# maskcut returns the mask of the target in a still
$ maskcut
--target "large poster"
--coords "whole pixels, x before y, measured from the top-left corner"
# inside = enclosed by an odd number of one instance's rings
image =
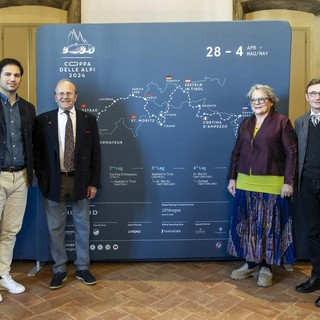
[[[238,127],[242,120],[252,113],[245,94],[252,85],[258,83],[267,84],[274,88],[280,100],[278,111],[286,114],[288,109],[291,33],[288,23],[277,21],[245,22],[160,23],[67,25],[50,25],[39,28],[37,36],[37,108],[39,113],[56,108],[53,93],[57,80],[68,78],[76,83],[79,92],[77,107],[97,116],[102,150],[102,188],[91,205],[91,260],[154,260],[227,258],[226,249],[232,200],[226,189],[230,154],[234,144]],[[72,259],[74,254],[73,229],[72,219],[69,220],[66,232],[68,253]],[[71,207],[69,213],[71,219],[72,213]]]

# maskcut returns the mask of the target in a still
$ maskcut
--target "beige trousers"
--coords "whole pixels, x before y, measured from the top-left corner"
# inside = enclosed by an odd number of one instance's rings
[[[13,253],[17,234],[21,229],[26,206],[28,189],[27,180],[27,170],[25,169],[17,172],[0,172],[0,276],[4,276],[9,274],[13,257]]]

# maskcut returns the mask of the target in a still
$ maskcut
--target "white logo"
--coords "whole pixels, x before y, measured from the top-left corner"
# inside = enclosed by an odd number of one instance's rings
[[[216,245],[217,250],[218,249],[222,247],[222,243],[221,242],[217,242]]]
[[[95,228],[94,230],[93,228],[93,235],[97,236],[97,234],[98,236],[100,232],[99,229]]]
[[[87,40],[83,37],[81,32],[79,30],[78,35],[74,29],[68,34],[67,44],[68,45],[63,48],[63,54],[72,54],[77,55],[81,54],[82,55],[86,53],[89,54],[93,54],[95,50],[95,47],[87,42]]]

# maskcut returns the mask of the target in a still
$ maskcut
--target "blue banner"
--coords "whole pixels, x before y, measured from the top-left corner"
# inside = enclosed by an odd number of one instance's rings
[[[245,95],[252,85],[258,83],[271,85],[280,99],[279,112],[288,114],[291,35],[289,23],[278,21],[163,23],[66,25],[48,25],[39,28],[37,35],[37,114],[57,107],[53,95],[56,82],[63,78],[68,78],[76,83],[79,92],[77,107],[97,116],[102,150],[102,188],[91,204],[91,260],[162,260],[185,259],[229,259],[226,250],[232,202],[226,188],[230,155],[234,144],[238,127],[242,120],[252,113]],[[72,209],[70,208],[66,234],[68,254],[72,259],[75,251],[73,239]]]

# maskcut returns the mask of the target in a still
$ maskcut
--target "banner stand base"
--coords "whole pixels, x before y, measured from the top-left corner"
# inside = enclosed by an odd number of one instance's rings
[[[36,261],[36,264],[28,274],[28,276],[34,276],[47,264],[45,263],[41,263],[40,261]]]

